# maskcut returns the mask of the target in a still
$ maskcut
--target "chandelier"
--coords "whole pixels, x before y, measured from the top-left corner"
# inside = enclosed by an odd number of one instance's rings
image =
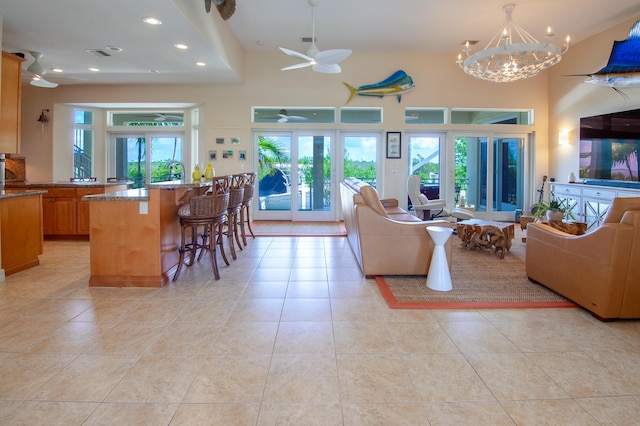
[[[466,42],[463,50],[467,56],[464,60],[462,54],[458,55],[457,63],[466,73],[474,77],[496,83],[510,82],[535,76],[541,71],[556,64],[561,60],[561,56],[568,50],[570,39],[568,35],[562,49],[548,42],[554,35],[549,26],[547,30],[547,43],[541,43],[522,28],[513,22],[511,16],[516,4],[506,4],[503,8],[508,18],[503,29],[497,33],[482,51],[472,54],[469,41]],[[517,35],[518,39],[514,39]]]

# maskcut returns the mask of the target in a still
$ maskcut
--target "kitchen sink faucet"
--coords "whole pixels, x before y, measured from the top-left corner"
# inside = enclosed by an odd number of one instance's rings
[[[170,177],[174,176],[173,175],[173,169],[175,165],[179,165],[181,169],[180,176],[180,181],[184,183],[186,174],[184,163],[183,163],[179,161],[173,160],[171,161],[170,161],[165,164],[165,168],[170,168]]]

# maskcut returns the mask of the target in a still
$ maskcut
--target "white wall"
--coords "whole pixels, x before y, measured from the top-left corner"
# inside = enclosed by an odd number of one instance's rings
[[[549,107],[550,118],[549,127],[550,153],[550,177],[555,177],[557,182],[566,183],[571,172],[578,176],[579,166],[579,118],[588,116],[640,108],[640,88],[629,88],[623,89],[628,98],[623,97],[612,89],[583,82],[587,77],[573,77],[569,75],[593,73],[606,66],[614,40],[624,40],[628,38],[629,30],[640,17],[635,17],[590,39],[571,47],[560,63],[550,70],[549,81],[550,102]],[[570,144],[562,147],[558,143],[558,133],[563,130],[569,131]]]
[[[400,104],[395,97],[375,98],[356,97],[348,106],[372,106],[384,108],[384,124],[367,126],[359,125],[327,125],[314,127],[344,130],[401,131],[412,129],[440,131],[452,127],[447,125],[419,126],[404,125],[404,108],[409,107],[443,107],[536,109],[536,124],[530,129],[536,131],[536,173],[541,175],[547,172],[548,97],[546,72],[532,79],[506,84],[495,84],[477,80],[464,74],[455,63],[456,57],[448,55],[355,53],[343,63],[343,72],[337,75],[315,73],[309,69],[279,71],[283,67],[291,64],[291,58],[279,52],[248,54],[245,59],[246,68],[245,83],[236,85],[217,86],[183,85],[127,85],[105,86],[61,85],[54,90],[25,86],[23,94],[22,154],[26,156],[27,178],[31,181],[47,181],[58,175],[54,170],[62,169],[67,174],[68,164],[58,160],[60,147],[71,146],[64,131],[57,131],[61,127],[58,106],[67,103],[124,102],[165,103],[186,102],[199,105],[204,113],[200,127],[199,159],[201,163],[206,162],[208,149],[221,149],[215,143],[215,137],[239,137],[241,144],[232,146],[234,150],[246,150],[249,157],[245,169],[241,169],[237,157],[232,160],[218,160],[215,164],[217,173],[236,173],[252,166],[251,121],[251,106],[289,107],[294,106],[341,107],[348,100],[349,92],[342,82],[357,86],[382,80],[398,69],[403,69],[414,78],[415,90],[404,95]],[[407,143],[402,143],[402,160],[385,160],[382,196],[404,199],[407,164]],[[37,119],[43,107],[51,109],[53,115],[43,129]],[[258,129],[284,129],[283,124],[259,124]],[[398,170],[398,174],[392,175],[390,170]],[[468,125],[457,127],[472,130]],[[300,128],[299,124],[290,127]]]

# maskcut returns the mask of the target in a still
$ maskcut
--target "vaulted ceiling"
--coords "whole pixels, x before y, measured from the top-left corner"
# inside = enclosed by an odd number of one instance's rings
[[[30,51],[43,52],[41,63],[48,71],[46,78],[61,84],[236,83],[242,80],[242,70],[235,69],[229,54],[229,45],[245,52],[278,52],[278,46],[304,52],[311,45],[301,39],[312,35],[312,9],[307,0],[236,0],[235,13],[226,21],[221,19],[214,6],[208,15],[205,10],[205,0],[54,0],[0,0],[0,9],[4,16],[2,50],[26,53],[25,68],[33,62]],[[362,52],[422,52],[450,54],[453,61],[466,39],[478,40],[477,49],[485,46],[507,20],[502,9],[507,0],[403,0],[391,1],[369,0],[318,0],[316,11],[316,39],[320,50],[340,48],[352,49],[355,54]],[[516,3],[513,20],[541,41],[548,24],[557,33],[555,43],[561,44],[566,34],[570,34],[573,44],[640,14],[640,2],[633,0],[597,1],[592,0],[522,0]],[[142,22],[144,16],[153,16],[162,20],[162,25],[152,27]],[[174,46],[178,42],[190,46],[185,50],[178,50]],[[109,56],[86,52],[91,49],[106,52]],[[89,66],[99,68],[99,72],[88,71]],[[296,61],[283,59],[283,66]],[[62,69],[62,74],[50,70],[55,67]],[[197,61],[203,61],[207,66],[196,66]],[[348,59],[342,67],[348,67]]]

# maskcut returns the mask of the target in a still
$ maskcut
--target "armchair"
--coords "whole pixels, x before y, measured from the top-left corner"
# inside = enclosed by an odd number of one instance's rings
[[[526,273],[529,279],[545,286],[564,296],[591,312],[597,319],[610,320],[621,318],[640,318],[640,196],[631,198],[614,198],[603,224],[593,231],[585,235],[573,236],[540,223],[530,223],[527,228],[526,257]]]
[[[417,217],[423,220],[445,219],[450,218],[454,221],[458,219],[462,220],[471,219],[475,216],[471,211],[465,209],[457,208],[450,210],[446,208],[444,199],[428,199],[425,195],[420,192],[420,188],[421,180],[419,175],[410,175],[407,180],[407,188],[408,194]]]

